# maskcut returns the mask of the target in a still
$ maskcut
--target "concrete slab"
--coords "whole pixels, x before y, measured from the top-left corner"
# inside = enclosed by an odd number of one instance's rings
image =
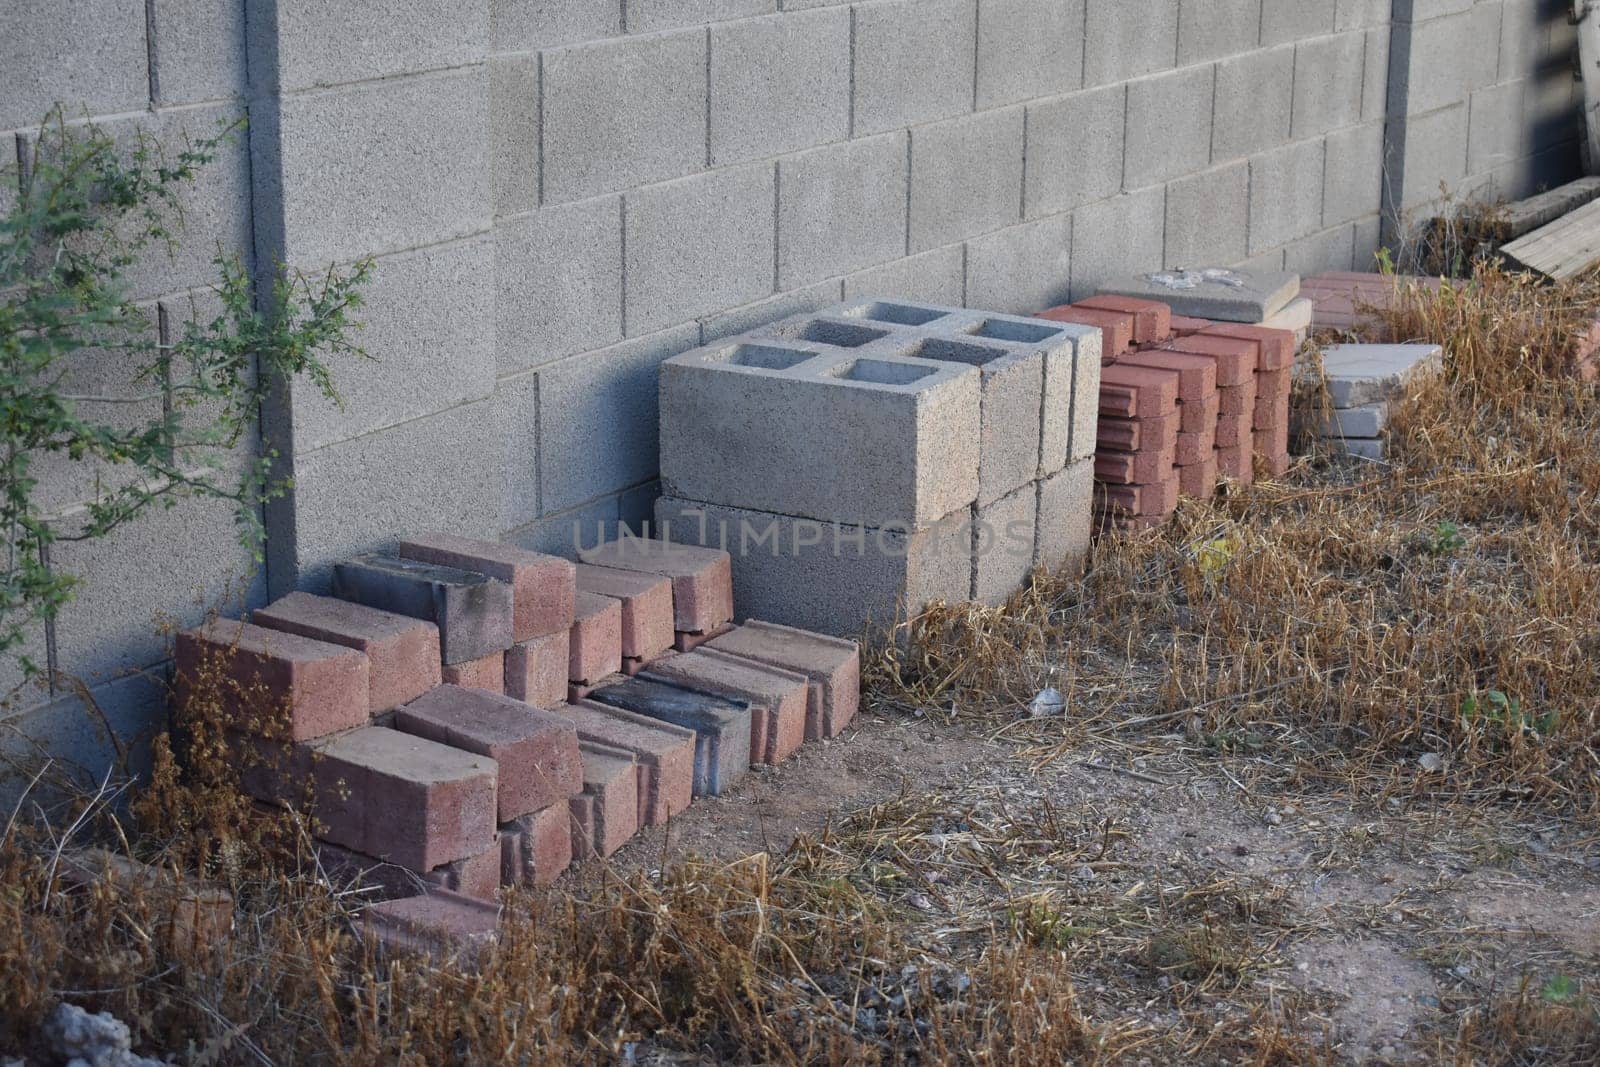
[[[1329,393],[1336,408],[1345,409],[1384,401],[1400,391],[1417,376],[1442,365],[1443,351],[1441,346],[1428,344],[1349,344],[1329,346],[1323,350],[1323,369]]]
[[[1110,279],[1099,286],[1100,292],[1157,300],[1169,305],[1176,314],[1225,321],[1261,323],[1285,307],[1299,292],[1299,275],[1278,272],[1208,268],[1161,271]]]

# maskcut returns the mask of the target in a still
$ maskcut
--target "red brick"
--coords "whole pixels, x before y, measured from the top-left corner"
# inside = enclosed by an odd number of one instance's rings
[[[749,703],[752,717],[750,763],[755,764],[778,764],[795,753],[805,741],[809,680],[803,675],[705,648],[681,654],[654,665],[656,674],[689,688]]]
[[[730,554],[720,550],[627,536],[579,553],[583,563],[661,575],[673,579],[674,627],[677,632],[709,633],[733,619]]]
[[[619,671],[621,664],[621,629],[622,607],[619,600],[588,593],[577,593],[575,604],[575,616],[571,631],[568,677],[571,683],[592,684],[601,678]]]
[[[1275,397],[1258,394],[1252,414],[1252,428],[1257,431],[1282,426],[1288,428],[1290,402],[1288,396],[1279,396]]]
[[[573,862],[573,837],[569,802],[563,801],[500,826],[501,844],[499,876],[501,884],[511,886],[524,884],[551,885]]]
[[[1098,328],[1101,332],[1102,361],[1113,360],[1129,349],[1133,342],[1134,316],[1125,313],[1111,312],[1069,305],[1062,305],[1039,313],[1036,317]]]
[[[180,699],[185,699],[195,683],[218,676],[223,683],[216,687],[231,728],[265,737],[302,741],[365,725],[370,719],[369,661],[364,653],[334,644],[237,621],[217,619],[177,636],[176,667]]]
[[[1163,482],[1140,485],[1106,485],[1097,483],[1095,487],[1096,502],[1103,509],[1117,509],[1137,515],[1166,515],[1176,508],[1179,489],[1179,479],[1175,470],[1171,477]]]
[[[1177,468],[1182,495],[1200,499],[1206,499],[1214,495],[1217,483],[1218,465],[1214,449],[1202,461]]]
[[[1244,447],[1248,451],[1252,446],[1249,415],[1224,415],[1219,416],[1216,429],[1215,447],[1219,449],[1230,449],[1236,447]]]
[[[860,646],[854,641],[757,620],[747,620],[744,624],[709,642],[708,647],[723,653],[789,670],[806,676],[809,681],[806,738],[812,740],[837,736],[853,719],[859,707],[860,679]]]
[[[1179,376],[1176,372],[1119,364],[1108,365],[1102,369],[1099,399],[1100,414],[1120,417],[1158,417],[1174,413],[1177,407]]]
[[[587,792],[570,799],[568,806],[571,835],[571,849],[574,863],[592,858],[595,854],[594,819],[595,797]]]
[[[1253,481],[1253,471],[1252,450],[1248,447],[1220,447],[1216,450],[1218,462],[1219,476],[1227,476],[1242,485],[1250,485]]]
[[[296,591],[252,613],[252,622],[260,626],[362,651],[369,660],[369,709],[374,713],[391,710],[441,683],[439,631],[436,624],[342,600]]]
[[[1216,362],[1213,358],[1172,351],[1157,349],[1132,353],[1123,357],[1120,366],[1140,366],[1175,372],[1179,375],[1179,404],[1192,401],[1200,404],[1216,390]]]
[[[624,659],[648,660],[671,647],[675,638],[672,580],[660,575],[580,564],[577,568],[578,591],[617,599],[621,605],[621,654]]]
[[[1268,396],[1281,396],[1287,398],[1292,394],[1293,382],[1291,369],[1274,371],[1258,371],[1255,377],[1258,398]]]
[[[1220,395],[1214,390],[1201,401],[1180,403],[1178,430],[1183,433],[1199,433],[1212,429],[1220,412]]]
[[[442,668],[442,684],[471,688],[498,694],[503,693],[506,670],[505,665],[505,653],[497,651],[476,659],[456,664],[446,665]]]
[[[1242,417],[1247,418],[1252,415],[1257,397],[1255,382],[1252,378],[1243,384],[1219,389],[1219,417]]]
[[[1189,466],[1203,462],[1211,456],[1215,449],[1216,424],[1214,423],[1205,430],[1194,434],[1180,432],[1174,454],[1174,466]]]
[[[570,630],[534,638],[514,645],[504,653],[504,691],[507,696],[539,707],[548,708],[565,701],[569,675],[571,640]]]
[[[1174,334],[1181,337],[1200,332],[1213,325],[1212,321],[1200,318],[1173,315],[1170,324]]]
[[[632,752],[641,769],[641,794],[637,805],[641,825],[661,825],[684,812],[692,801],[696,736],[693,730],[610,706],[583,700],[578,704],[558,706],[554,711],[571,722],[580,739]]]
[[[383,727],[365,727],[313,743],[311,774],[317,800],[314,813],[326,840],[420,873],[480,854],[494,842],[496,823],[496,765],[491,759]]]
[[[581,746],[584,778],[584,792],[593,798],[592,839],[594,850],[601,857],[610,856],[629,840],[638,830],[639,767],[629,751],[584,741]]]
[[[1154,343],[1166,340],[1172,334],[1172,312],[1169,306],[1157,301],[1107,294],[1076,302],[1076,307],[1133,315],[1134,321],[1132,341],[1136,344]]]
[[[1285,452],[1266,455],[1258,457],[1267,475],[1273,478],[1280,478],[1287,474],[1292,465],[1292,458],[1286,450]]]
[[[1217,364],[1216,382],[1219,388],[1239,385],[1253,377],[1256,369],[1256,346],[1254,342],[1202,334],[1196,334],[1169,342],[1162,347],[1169,350],[1214,357]]]
[[[1112,530],[1128,533],[1136,533],[1160,527],[1167,519],[1168,515],[1148,516],[1138,516],[1116,509],[1098,510],[1094,513],[1094,521],[1096,529],[1103,533]]]
[[[366,908],[361,915],[361,927],[383,953],[424,954],[439,962],[450,960],[473,966],[498,936],[499,909],[497,905],[446,890],[435,889],[421,895],[379,903]]]
[[[403,557],[483,574],[507,583],[512,587],[513,640],[518,642],[565,629],[571,625],[575,586],[574,568],[572,562],[556,557],[527,551],[503,543],[471,539],[440,532],[431,532],[402,542],[398,553]]]
[[[436,742],[493,759],[498,767],[497,821],[505,822],[563,801],[582,790],[582,768],[576,735],[567,719],[513,699],[484,691],[445,685],[396,711],[395,728]]]
[[[491,902],[495,901],[500,883],[503,845],[499,836],[488,849],[476,856],[446,864],[423,875],[421,879],[424,884],[435,889],[449,890],[470,897]]]
[[[1233,338],[1257,343],[1257,365],[1260,370],[1274,371],[1285,370],[1292,366],[1296,349],[1295,334],[1291,331],[1261,326],[1231,323],[1216,323],[1203,332],[1209,335]]]
[[[1144,449],[1159,451],[1174,446],[1180,427],[1180,410],[1166,416],[1147,418],[1121,418],[1103,415],[1098,419],[1097,449],[1104,450],[1132,452]]]
[[[1270,460],[1274,457],[1287,456],[1289,430],[1287,420],[1269,427],[1259,427],[1254,430],[1252,436],[1252,443],[1254,454]],[[1283,473],[1279,471],[1275,475]]]
[[[1097,481],[1118,484],[1139,484],[1162,481],[1170,476],[1176,460],[1175,451],[1154,452],[1142,451],[1133,453],[1113,452],[1100,452],[1095,457],[1094,476]]]
[[[689,652],[733,629],[731,624],[727,624],[706,632],[694,633],[680,631],[675,633],[674,645],[672,650],[675,654]]]

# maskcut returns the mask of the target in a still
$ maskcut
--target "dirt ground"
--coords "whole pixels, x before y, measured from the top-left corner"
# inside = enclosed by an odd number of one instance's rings
[[[1355,1063],[1433,1062],[1457,1012],[1532,982],[1551,998],[1600,968],[1600,844],[1557,823],[1520,824],[1492,810],[1463,817],[1461,805],[1435,805],[1394,794],[1382,803],[1350,802],[1336,781],[1315,787],[1271,756],[1218,751],[1215,741],[1180,732],[1082,741],[1042,756],[1074,729],[1068,720],[1032,721],[1020,710],[1015,723],[985,730],[914,714],[864,712],[846,735],[777,768],[757,769],[725,796],[699,802],[671,826],[643,833],[610,861],[617,870],[655,870],[688,854],[731,861],[759,851],[781,856],[798,834],[816,834],[873,805],[910,802],[923,817],[922,884],[890,889],[911,916],[921,911],[931,954],[957,960],[972,953],[941,923],[967,913],[974,894],[1015,904],[1048,897],[1075,929],[1062,943],[1123,938],[1123,925],[1096,917],[1133,907],[1147,914],[1152,968],[1109,967],[1098,951],[1081,952],[1083,1005],[1098,1019],[1155,1029],[1174,1023],[1176,1007],[1164,1006],[1177,975],[1194,978],[1196,965],[1226,974],[1226,986],[1211,990],[1221,1026],[1231,1001],[1296,1004],[1297,1025],[1319,1028],[1331,1060]],[[1039,825],[1058,820],[1098,843],[1095,858],[1031,855],[975,876],[963,839],[975,824]],[[1208,902],[1200,923],[1227,944],[1199,952],[1181,942],[1194,931],[1184,900]]]

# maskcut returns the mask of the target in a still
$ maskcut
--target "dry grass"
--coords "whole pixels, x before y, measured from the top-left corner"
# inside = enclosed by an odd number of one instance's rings
[[[783,854],[718,865],[688,859],[656,877],[592,870],[556,891],[513,895],[505,937],[477,972],[415,960],[379,960],[350,933],[361,899],[317,872],[304,827],[233,796],[201,684],[188,704],[183,767],[162,745],[156,785],[124,816],[99,801],[81,803],[76,834],[222,882],[238,896],[239,929],[229,943],[190,946],[155,936],[149,902],[107,893],[63,894],[52,872],[60,837],[16,821],[0,843],[0,1053],[36,1052],[38,1022],[60,998],[124,1018],[143,1048],[198,1062],[842,1063],[1329,1063],[1341,1057],[1325,998],[1282,980],[1292,953],[1322,933],[1277,877],[1182,863],[1132,847],[1129,797],[1115,791],[1063,806],[1047,788],[903,796],[843,816]],[[1452,359],[1398,411],[1389,463],[1303,458],[1288,478],[1185,507],[1168,529],[1100,542],[1088,579],[1044,578],[1005,607],[932,610],[868,659],[869,702],[987,729],[1022,743],[1021,782],[1075,768],[1130,788],[1200,772],[1218,774],[1251,805],[1291,795],[1304,810],[1425,811],[1428,848],[1508,864],[1500,826],[1534,819],[1592,833],[1600,827],[1595,741],[1600,692],[1600,394],[1563,376],[1571,338],[1600,295],[1594,282],[1548,290],[1491,272],[1463,293],[1414,294],[1392,318],[1397,334],[1445,341]],[[1548,964],[1578,976],[1575,990],[1455,980],[1413,1047],[1431,1061],[1461,1063],[1594,1063],[1600,1050],[1592,961],[1551,949]],[[1353,936],[1403,914],[1442,977],[1487,957],[1484,936],[1421,889],[1334,913]],[[1326,820],[1306,843],[1318,870],[1350,870],[1378,863],[1387,833],[1375,816],[1356,825]],[[1085,753],[1182,751],[1174,770],[1111,768]],[[1066,722],[1019,719],[1017,711],[1047,683],[1067,694]]]

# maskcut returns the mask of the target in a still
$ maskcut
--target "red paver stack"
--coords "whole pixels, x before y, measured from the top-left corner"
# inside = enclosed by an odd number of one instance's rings
[[[1174,510],[1179,496],[1209,497],[1221,475],[1246,485],[1254,478],[1256,458],[1275,476],[1287,471],[1290,377],[1296,345],[1292,331],[1174,316],[1164,303],[1128,297],[1104,295],[1040,313],[1040,317],[1097,326],[1105,337],[1095,471],[1098,524],[1138,530],[1157,524]]]
[[[325,869],[376,890],[379,900],[425,892],[431,902],[375,907],[367,927],[390,948],[416,949],[436,936],[457,947],[480,940],[493,913],[469,902],[494,900],[500,886],[550,883],[576,859],[611,854],[642,826],[662,824],[685,810],[697,793],[697,754],[714,739],[647,707],[643,714],[583,698],[593,687],[617,684],[648,667],[680,713],[702,699],[750,731],[738,734],[737,765],[775,763],[791,757],[806,740],[834,737],[850,723],[859,699],[859,650],[854,642],[754,621],[733,627],[728,553],[628,538],[585,552],[583,565],[494,543],[432,533],[403,543],[397,556],[362,556],[336,567],[336,588],[361,602],[297,591],[255,612],[252,622],[217,620],[178,636],[178,691],[219,701],[246,791],[263,803],[303,805],[313,818]]]
[[[1301,295],[1313,301],[1312,330],[1360,334],[1363,340],[1374,342],[1393,341],[1377,312],[1397,306],[1402,289],[1413,286],[1435,291],[1447,283],[1443,279],[1420,276],[1389,275],[1366,272],[1331,272],[1301,280]],[[1458,285],[1463,283],[1453,280],[1447,284]]]

